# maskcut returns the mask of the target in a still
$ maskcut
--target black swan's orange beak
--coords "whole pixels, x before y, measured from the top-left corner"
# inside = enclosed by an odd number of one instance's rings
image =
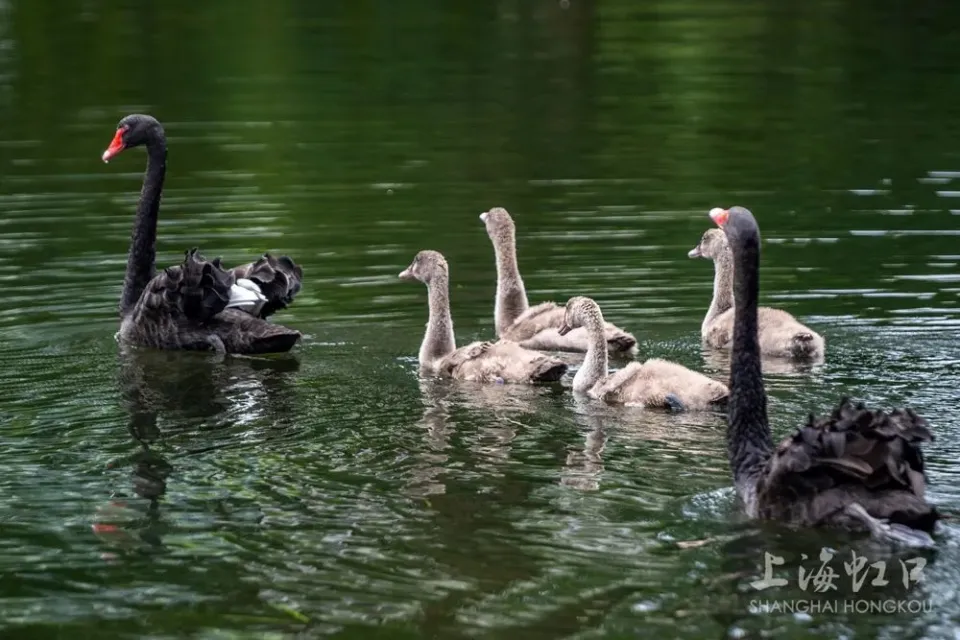
[[[718,227],[723,227],[729,219],[729,210],[718,207],[714,207],[709,213],[709,216]]]
[[[117,131],[107,150],[103,153],[102,158],[105,163],[125,149],[122,137],[123,137],[124,129],[120,128]]]

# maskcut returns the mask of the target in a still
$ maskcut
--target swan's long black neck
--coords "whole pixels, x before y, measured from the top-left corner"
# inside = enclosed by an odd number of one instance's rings
[[[155,132],[146,144],[148,160],[136,213],[120,305],[121,316],[128,313],[139,299],[142,293],[155,274],[157,223],[161,194],[165,176],[167,151],[165,136],[162,132]]]
[[[767,400],[762,376],[758,329],[759,259],[759,235],[754,229],[752,233],[744,233],[734,251],[735,297],[735,320],[732,350],[730,396],[728,411],[728,454],[735,481],[749,479],[758,473],[771,454],[773,446],[767,415]]]

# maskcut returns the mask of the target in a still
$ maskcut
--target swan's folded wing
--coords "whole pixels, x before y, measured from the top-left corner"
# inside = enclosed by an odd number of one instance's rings
[[[603,399],[612,398],[616,394],[622,402],[660,408],[672,408],[678,400],[686,409],[697,410],[706,409],[715,404],[722,402],[729,394],[726,385],[677,363],[655,358],[641,363],[632,363],[609,377],[602,383]]]
[[[831,415],[818,419],[811,415],[807,424],[782,441],[770,461],[765,483],[767,491],[775,492],[787,486],[792,493],[824,490],[845,485],[858,485],[871,492],[898,490],[909,492],[922,500],[926,484],[921,444],[933,440],[927,422],[910,409],[897,409],[891,412],[867,409],[863,404],[855,405],[844,399]]]
[[[528,340],[537,334],[549,329],[558,329],[563,325],[565,309],[552,302],[546,302],[529,308],[516,319],[504,332],[502,339],[517,342]]]
[[[267,299],[259,311],[259,317],[265,318],[289,305],[300,291],[302,284],[302,268],[287,256],[276,257],[266,252],[260,259],[255,262],[234,268],[233,273],[236,278],[245,278],[255,283],[259,288],[262,295]]]
[[[207,322],[226,309],[234,282],[233,275],[221,267],[219,258],[209,262],[195,248],[186,252],[184,261],[179,265],[165,269],[151,280],[136,305],[134,313],[142,317],[156,319],[164,316],[200,323]]]
[[[642,372],[643,364],[634,362],[618,370],[601,381],[593,387],[593,393],[599,398],[603,400],[613,400],[617,397],[622,397],[624,390],[629,389],[634,381]]]
[[[503,382],[520,383],[558,380],[567,369],[567,365],[557,358],[524,348],[513,342],[501,340],[497,342],[476,343],[463,347],[441,360],[438,369],[445,374],[458,379],[479,382]]]
[[[479,358],[489,350],[493,343],[491,342],[476,342],[456,350],[440,360],[437,366],[438,371],[443,374],[448,376],[457,377],[456,372],[466,363],[472,360]]]
[[[561,336],[558,331],[565,323],[565,308],[551,302],[545,302],[530,308],[522,314],[503,332],[502,339],[516,342],[530,350],[586,352],[589,344],[589,337],[585,328],[581,327],[573,329],[565,335]],[[636,353],[636,339],[630,334],[610,323],[605,321],[605,338],[608,344],[608,350],[615,353],[624,353],[632,355]]]

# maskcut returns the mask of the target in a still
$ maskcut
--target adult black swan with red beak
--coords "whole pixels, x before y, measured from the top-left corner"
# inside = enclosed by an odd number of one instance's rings
[[[163,349],[204,350],[241,354],[252,354],[289,351],[301,337],[300,332],[268,322],[266,318],[291,303],[301,287],[303,270],[288,257],[265,254],[257,261],[228,270],[222,268],[219,257],[209,262],[195,249],[186,252],[184,261],[157,274],[155,263],[158,213],[166,170],[167,147],[164,129],[158,120],[148,115],[132,114],[120,120],[114,138],[101,158],[106,162],[127,148],[146,146],[147,165],[136,213],[120,304],[121,328],[117,338],[126,343]]]
[[[829,416],[818,418],[811,415],[807,423],[774,447],[767,414],[767,402],[761,370],[758,324],[760,232],[753,214],[743,207],[714,208],[709,216],[724,231],[734,256],[735,324],[732,349],[727,438],[728,453],[737,492],[750,517],[783,521],[800,526],[830,526],[870,532],[874,537],[910,546],[934,546],[931,534],[940,515],[925,499],[926,478],[920,444],[934,439],[925,420],[911,409],[873,410],[844,398]]]

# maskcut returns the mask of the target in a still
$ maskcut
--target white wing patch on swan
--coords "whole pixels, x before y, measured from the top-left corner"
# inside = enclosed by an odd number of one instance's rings
[[[240,278],[231,286],[230,293],[230,298],[226,308],[237,308],[255,315],[267,300],[256,283],[246,278]]]

